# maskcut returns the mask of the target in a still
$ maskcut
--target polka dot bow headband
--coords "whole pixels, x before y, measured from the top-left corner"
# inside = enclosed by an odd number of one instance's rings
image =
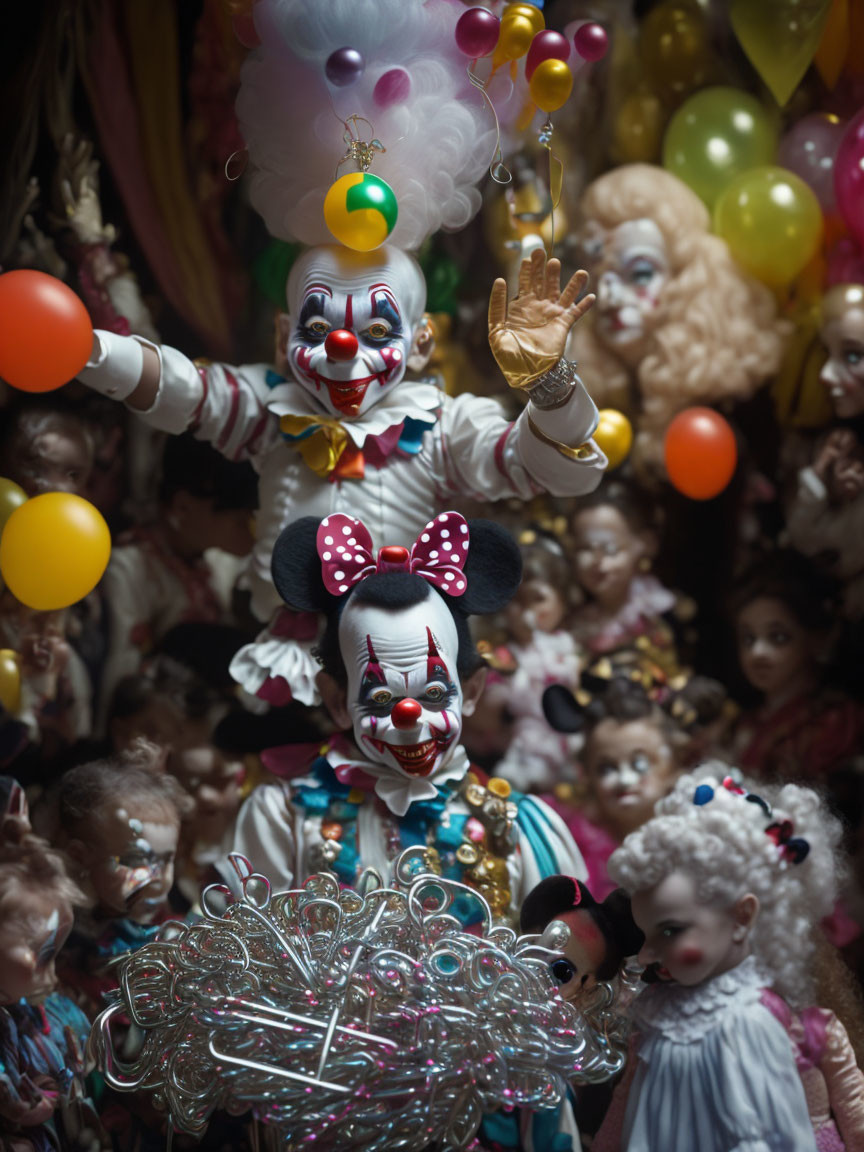
[[[467,584],[463,568],[469,550],[469,530],[465,519],[458,513],[452,511],[441,514],[428,523],[411,549],[399,546],[385,546],[380,549],[376,562],[371,536],[362,521],[340,513],[330,515],[322,521],[317,531],[316,546],[322,565],[322,576],[325,587],[331,595],[342,596],[361,580],[374,573],[402,571],[421,576],[447,595],[457,597],[464,594]]]

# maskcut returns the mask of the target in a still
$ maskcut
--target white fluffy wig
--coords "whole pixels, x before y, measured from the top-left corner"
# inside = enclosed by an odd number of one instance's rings
[[[811,789],[791,784],[779,788],[759,787],[758,793],[773,806],[773,816],[769,819],[762,807],[722,787],[722,772],[715,777],[700,773],[683,776],[670,794],[658,803],[655,817],[629,836],[609,860],[609,875],[631,894],[654,887],[676,870],[695,877],[699,899],[710,905],[729,907],[747,892],[758,897],[760,907],[751,938],[752,949],[771,979],[773,987],[796,1008],[813,1003],[812,964],[817,942],[819,920],[833,910],[838,888],[837,848],[842,834],[839,822],[830,816],[818,794]],[[765,830],[769,824],[786,819],[793,821],[793,835],[808,841],[810,851],[800,864],[788,860]],[[715,789],[712,800],[697,806],[693,797],[699,784]]]
[[[467,224],[481,205],[477,185],[490,161],[495,138],[481,97],[468,82],[465,57],[456,48],[453,29],[464,8],[447,0],[257,0],[253,10],[261,45],[250,53],[243,67],[237,111],[250,158],[252,202],[275,237],[312,244],[332,242],[323,217],[323,200],[346,149],[343,121],[354,115],[367,118],[387,152],[376,155],[371,171],[391,184],[398,202],[398,219],[389,242],[402,249],[415,249],[437,228],[457,229]],[[330,54],[345,46],[361,52],[366,66],[358,80],[342,88],[329,84],[324,68]],[[375,85],[385,72],[401,67],[411,80],[408,97],[382,108],[374,98]],[[345,162],[338,175],[357,170],[353,162]]]

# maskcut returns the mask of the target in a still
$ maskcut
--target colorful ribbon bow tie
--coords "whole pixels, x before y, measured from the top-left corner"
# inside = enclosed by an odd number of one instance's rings
[[[467,584],[463,568],[469,548],[469,532],[467,523],[459,513],[451,511],[441,514],[428,523],[410,550],[400,546],[385,546],[379,550],[377,563],[374,556],[372,539],[365,525],[357,519],[340,513],[332,514],[323,520],[318,529],[316,541],[318,554],[322,563],[323,582],[331,595],[340,596],[365,577],[377,572],[403,571],[419,575],[449,596],[457,597],[464,594]]]

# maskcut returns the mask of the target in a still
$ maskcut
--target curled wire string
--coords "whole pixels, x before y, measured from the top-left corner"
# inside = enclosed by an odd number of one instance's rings
[[[473,87],[481,93],[492,115],[494,121],[496,134],[496,141],[489,167],[489,173],[494,182],[501,184],[509,184],[512,179],[512,175],[503,162],[503,153],[501,147],[501,135],[499,119],[493,103],[486,89],[486,83],[477,76],[474,70],[477,61],[475,60],[468,66],[467,71],[468,78]]]
[[[294,1148],[310,1142],[354,1152],[419,1152],[429,1144],[463,1148],[470,1143],[484,1113],[520,1106],[550,1108],[564,1097],[568,1081],[605,1080],[622,1066],[626,1038],[609,991],[602,991],[585,1016],[557,996],[548,963],[559,952],[554,937],[519,937],[509,928],[493,927],[490,907],[472,888],[418,870],[424,854],[410,849],[398,860],[391,887],[368,873],[355,890],[340,890],[332,876],[315,875],[301,888],[271,898],[267,881],[239,869],[244,894],[219,912],[214,893],[202,900],[203,920],[191,926],[171,925],[124,961],[117,1000],[102,1013],[91,1036],[91,1049],[109,1084],[120,1091],[147,1091],[179,1131],[200,1135],[217,1107],[236,1115],[251,1110],[258,1121],[277,1130],[281,1142]],[[135,1059],[125,1064],[115,1054],[112,1029],[120,1014],[131,1015],[143,1032],[143,1044]],[[472,899],[479,915],[477,933],[465,931],[449,909]]]
[[[546,149],[548,156],[548,172],[550,203],[550,240],[548,254],[552,255],[554,251],[555,237],[555,210],[560,203],[563,185],[564,164],[552,148],[553,127],[551,119],[547,118],[540,131],[537,141]],[[557,171],[557,180],[553,175],[553,171]]]

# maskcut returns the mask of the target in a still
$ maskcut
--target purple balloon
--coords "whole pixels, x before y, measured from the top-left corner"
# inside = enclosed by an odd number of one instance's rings
[[[365,67],[365,61],[361,53],[355,49],[347,46],[334,51],[328,58],[325,65],[325,73],[328,81],[336,87],[344,87],[353,83],[362,75]]]
[[[463,54],[473,59],[485,56],[492,52],[497,44],[500,28],[500,19],[485,8],[475,7],[464,12],[457,22],[455,30],[456,45]]]
[[[799,121],[783,136],[778,149],[777,164],[793,172],[808,184],[817,197],[824,212],[829,213],[834,211],[836,204],[834,189],[834,167],[836,154],[847,125],[835,116],[823,113],[812,113]]]
[[[373,98],[376,104],[382,108],[405,101],[411,93],[411,78],[405,69],[397,67],[389,70],[383,74],[376,83],[373,92]]]
[[[559,32],[547,29],[536,33],[532,41],[526,57],[525,72],[526,77],[529,81],[534,71],[539,64],[548,59],[558,59],[566,62],[570,58],[571,50],[569,40]]]
[[[837,206],[846,224],[861,246],[864,246],[864,109],[851,120],[846,128],[835,157],[834,168],[834,185]]]

